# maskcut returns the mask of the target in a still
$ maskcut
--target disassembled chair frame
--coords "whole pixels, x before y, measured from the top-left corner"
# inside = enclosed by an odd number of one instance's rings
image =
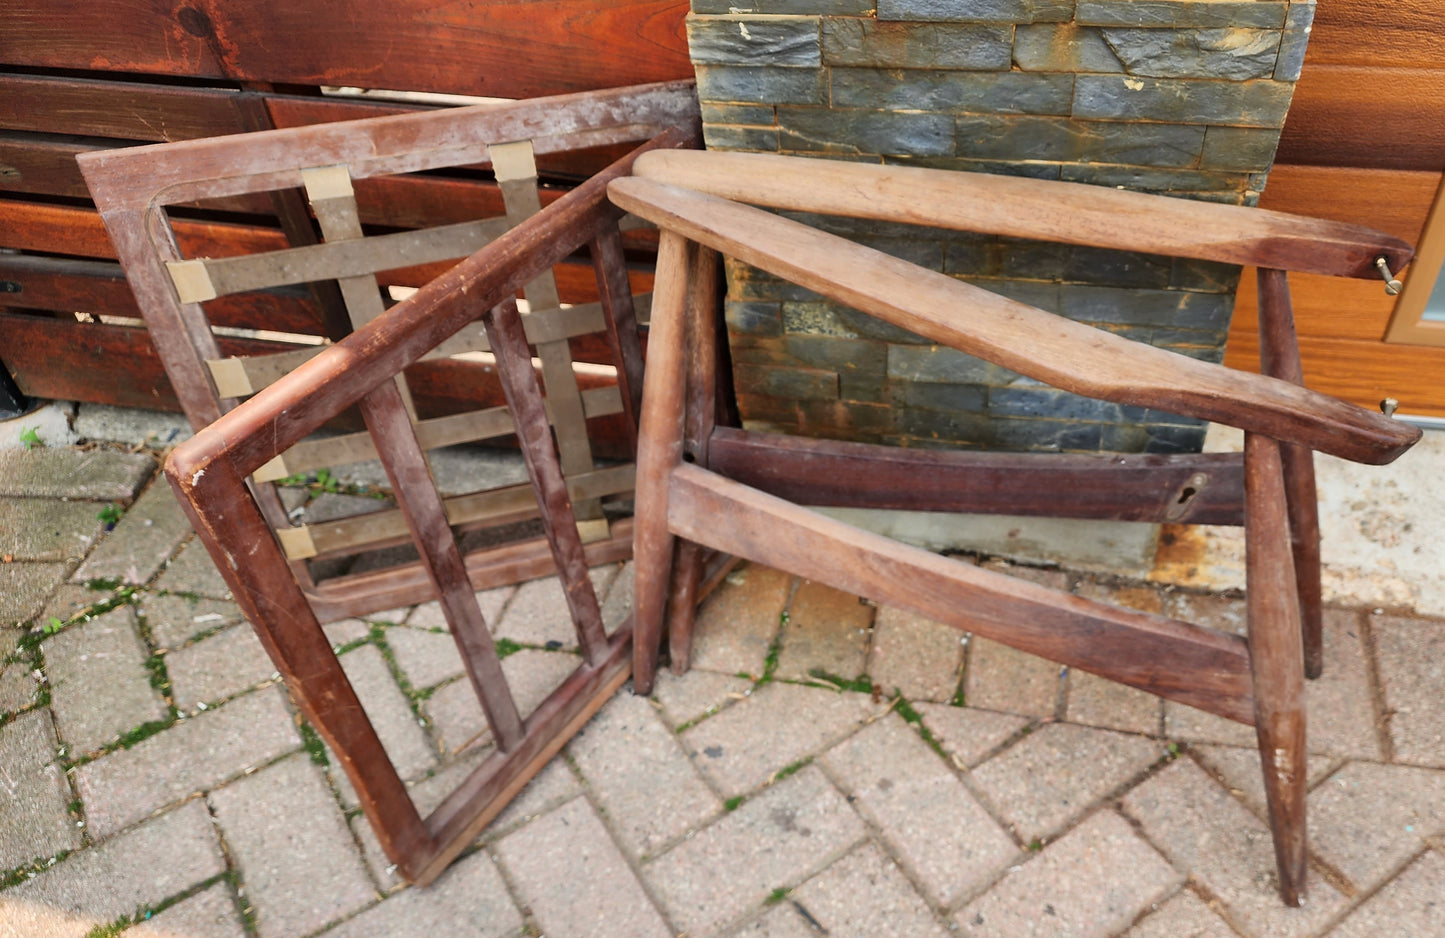
[[[658,152],[638,159],[632,176],[610,184],[611,200],[662,227],[639,447],[635,547],[635,688],[650,692],[666,610],[673,668],[687,667],[699,544],[897,606],[1025,651],[1256,727],[1282,896],[1292,906],[1302,900],[1306,871],[1304,679],[1321,668],[1319,539],[1312,450],[1375,465],[1389,462],[1419,439],[1419,429],[1303,388],[1285,271],[1372,278],[1380,256],[1399,268],[1412,256],[1408,244],[1368,229],[1268,212],[1058,182],[749,154]],[[1075,393],[1217,421],[1245,430],[1245,453],[1165,456],[1076,455],[928,452],[764,434],[713,426],[714,309],[706,288],[718,251],[932,340]],[[1048,313],[739,202],[812,213],[832,214],[1259,266],[1263,376],[1239,372],[1131,341]],[[891,541],[800,507],[793,503],[1243,525],[1247,542],[1248,639],[1063,593]]]
[[[530,337],[515,296],[580,248],[590,247],[612,331],[635,330],[618,222],[623,214],[605,199],[606,183],[628,172],[637,154],[652,148],[697,145],[700,130],[690,84],[676,84],[532,101],[495,109],[482,121],[461,111],[410,115],[261,135],[241,167],[231,171],[226,139],[193,144],[216,178],[231,177],[236,187],[294,186],[319,147],[335,147],[332,163],[351,165],[352,174],[424,168],[435,160],[486,162],[486,139],[531,139],[540,151],[551,137],[587,135],[597,144],[645,139],[631,154],[508,230],[415,293],[203,427],[169,457],[164,470],[193,525],[306,717],[315,726],[345,770],[386,854],[403,877],[420,885],[433,880],[626,679],[630,671],[630,618],[607,635],[587,565],[613,556],[606,542],[584,546],[529,348]],[[330,646],[317,611],[246,478],[349,406],[358,404],[392,485],[407,532],[422,558],[419,574],[426,598],[438,597],[496,748],[429,816],[422,818]],[[525,461],[546,538],[541,557],[513,556],[494,566],[493,574],[514,579],[555,570],[561,579],[582,655],[581,664],[530,715],[519,711],[475,595],[478,571],[464,560],[397,380],[405,369],[480,318],[493,354]],[[147,191],[182,200],[212,190],[173,181],[176,171],[161,165]],[[133,282],[160,295],[173,289],[159,258]],[[640,355],[618,372],[629,414],[635,413]],[[138,217],[154,210],[147,198],[108,207]],[[162,305],[182,327],[196,323],[172,297]],[[141,237],[136,224],[115,227],[124,236]],[[259,176],[251,172],[262,160],[274,168]],[[298,155],[298,136],[310,145]]]
[[[225,322],[218,300],[238,294],[311,285],[333,341],[377,318],[386,308],[376,274],[422,283],[428,273],[467,256],[542,210],[536,158],[572,150],[639,142],[667,127],[693,127],[699,118],[692,83],[676,82],[519,102],[458,108],[86,154],[79,161],[172,384],[193,427],[199,429],[323,350],[323,344],[252,357],[223,355],[211,318]],[[647,297],[633,301],[620,235],[608,231],[590,247],[601,302],[563,305],[550,267],[523,286],[529,306],[523,319],[527,342],[535,346],[562,462],[592,563],[620,561],[630,555],[630,518],[608,524],[600,500],[631,492],[632,465],[595,466],[587,428],[590,419],[621,414],[628,444],[633,443],[643,364],[636,325]],[[310,560],[352,557],[408,542],[403,512],[383,509],[333,522],[302,524],[290,519],[271,483],[294,474],[377,458],[379,447],[363,432],[301,441],[255,469],[252,488],[317,616],[325,623],[435,598],[421,562],[313,579]],[[419,181],[408,174],[459,166],[493,168],[497,190],[490,198],[504,214],[430,228],[367,236],[352,183],[406,193]],[[169,210],[199,200],[241,200],[269,194],[293,247],[237,256],[183,259]],[[512,434],[513,418],[503,405],[419,419],[404,377],[397,376],[402,401],[424,450]],[[448,518],[459,531],[493,529],[538,517],[530,487],[524,484],[451,496],[444,501]],[[478,590],[553,572],[546,539],[535,536],[468,552],[465,562]],[[568,342],[591,333],[602,333],[619,378],[580,388]],[[488,337],[475,325],[427,352],[426,359],[489,351]],[[313,215],[324,239],[317,243],[310,224]]]

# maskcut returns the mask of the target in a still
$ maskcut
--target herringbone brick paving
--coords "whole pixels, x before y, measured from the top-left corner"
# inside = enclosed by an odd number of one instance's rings
[[[0,713],[0,938],[127,934],[183,936],[637,936],[1284,936],[1445,935],[1445,621],[1370,608],[1331,607],[1326,618],[1326,677],[1311,686],[1311,878],[1308,905],[1293,911],[1279,904],[1250,731],[825,588],[758,567],[740,567],[701,611],[694,671],[663,676],[654,700],[619,694],[435,886],[417,891],[396,882],[326,749],[299,718],[205,555],[176,520],[152,455],[94,447],[46,451],[47,489],[32,497],[1,488],[6,513],[27,530],[0,529]],[[421,605],[327,628],[382,737],[425,811],[486,751],[485,729],[437,610]],[[575,663],[560,591],[545,580],[482,595],[494,632],[509,639],[505,667],[524,706],[534,705]],[[1020,573],[1092,597],[1238,628],[1241,599],[1071,571],[1023,568]],[[630,599],[630,570],[609,567],[593,575],[615,620]],[[97,509],[138,499],[110,532]],[[12,451],[0,467],[13,477],[29,457]],[[54,483],[68,473],[86,480],[84,491]],[[296,503],[331,494],[297,491]]]

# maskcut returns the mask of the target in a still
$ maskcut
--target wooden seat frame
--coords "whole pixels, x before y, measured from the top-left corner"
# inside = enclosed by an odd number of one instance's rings
[[[1306,760],[1303,680],[1321,669],[1319,533],[1311,452],[1317,450],[1364,463],[1388,463],[1419,439],[1419,429],[1303,388],[1285,271],[1374,277],[1377,256],[1398,270],[1411,256],[1409,245],[1368,229],[1256,210],[1055,182],[751,154],[660,152],[639,158],[632,176],[611,183],[611,200],[662,228],[639,445],[635,546],[635,688],[651,691],[665,614],[673,669],[687,668],[700,544],[921,614],[1001,643],[1256,727],[1282,899],[1296,906],[1304,895]],[[1071,392],[1225,423],[1245,430],[1244,454],[1122,456],[929,452],[756,433],[716,425],[713,279],[718,251],[933,340]],[[1016,302],[742,203],[1259,266],[1263,375],[1246,374],[1139,344]],[[1247,544],[1248,638],[1084,599],[909,547],[805,509],[794,503],[1243,525]]]
[[[347,774],[384,851],[406,880],[423,885],[436,877],[625,680],[631,669],[631,617],[607,633],[587,569],[609,549],[604,542],[583,545],[516,298],[518,291],[580,248],[592,245],[602,295],[620,306],[630,298],[622,252],[599,246],[618,243],[620,211],[606,200],[606,183],[628,172],[635,155],[652,148],[696,145],[699,135],[695,121],[660,130],[637,150],[506,232],[413,295],[205,426],[170,455],[164,472],[203,542],[305,716],[315,726]],[[432,813],[423,819],[364,710],[246,477],[352,404],[359,405],[421,559],[429,595],[437,596],[496,747]],[[395,380],[405,368],[479,318],[493,351],[546,535],[545,572],[558,572],[583,656],[580,665],[530,714],[519,712],[476,598],[477,569],[468,569]],[[491,572],[512,578],[536,565],[527,555]]]
[[[221,349],[267,345],[217,334],[228,297],[311,288],[330,340],[339,340],[385,311],[377,274],[385,271],[391,283],[417,283],[543,210],[536,159],[560,159],[573,151],[640,143],[668,126],[694,128],[699,116],[691,82],[672,82],[491,105],[480,105],[85,154],[79,161],[169,378],[194,429],[202,428],[324,347],[289,345],[271,355],[225,355]],[[600,302],[563,306],[552,267],[526,284],[526,340],[536,348],[562,462],[594,563],[615,562],[631,555],[630,519],[606,520],[600,499],[630,495],[631,464],[595,465],[588,421],[617,414],[622,448],[633,447],[642,376],[642,351],[636,324],[646,296],[633,301],[622,236],[605,231],[590,248]],[[402,512],[376,503],[372,513],[308,525],[289,517],[272,483],[289,475],[377,458],[377,448],[365,432],[300,441],[255,470],[250,484],[317,616],[326,623],[436,598],[421,561],[375,562],[409,538]],[[445,506],[454,527],[481,535],[465,559],[474,585],[481,589],[552,573],[552,558],[543,536],[520,539],[487,534],[539,516],[528,484],[452,494]],[[497,191],[477,203],[496,202],[504,214],[439,226],[376,234],[363,231],[354,185],[415,191],[419,172],[491,168]],[[172,213],[201,201],[253,199],[268,195],[292,247],[217,258],[182,256]],[[496,406],[418,419],[405,378],[397,376],[403,405],[425,450],[511,435],[514,424],[506,406]],[[580,389],[568,343],[596,332],[618,378]],[[425,355],[452,375],[484,368],[478,362],[436,361],[458,353],[489,351],[484,330],[472,326]],[[337,572],[357,556],[366,560],[356,572]]]

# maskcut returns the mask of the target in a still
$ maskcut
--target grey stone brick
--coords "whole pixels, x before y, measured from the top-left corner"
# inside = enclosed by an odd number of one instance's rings
[[[704,124],[726,124],[760,126],[773,126],[777,123],[774,108],[766,105],[733,105],[708,102],[701,105],[701,114]]]
[[[211,793],[210,800],[255,912],[257,932],[264,938],[288,938],[308,934],[371,903],[375,893],[344,818],[319,769],[300,753]]]
[[[783,106],[781,101],[778,110],[781,149],[788,151],[813,151],[841,154],[903,154],[948,155],[955,153],[953,117],[936,113],[834,108],[799,108]]]
[[[1069,164],[1062,167],[1060,176],[1064,181],[1077,182],[1114,188],[1123,187],[1139,191],[1197,199],[1214,194],[1224,194],[1232,197],[1250,187],[1252,176],[1242,172],[1206,171],[1181,168],[1170,169],[1102,164]],[[1259,131],[1263,133],[1275,133],[1275,131]]]
[[[1375,617],[1374,625],[1381,683],[1387,709],[1390,713],[1389,730],[1398,760],[1419,764],[1445,766],[1445,623],[1390,617]]]
[[[0,728],[0,764],[4,769],[7,798],[0,799],[0,869],[9,869],[80,846],[81,837],[75,821],[68,813],[69,789],[63,772],[57,763],[58,743],[48,714],[41,710],[20,715]]]
[[[1052,24],[1019,25],[1015,30],[1012,56],[1013,64],[1026,71],[1041,71],[1114,73],[1123,72],[1123,65],[1103,38],[1099,30],[1068,23]]]
[[[1052,933],[1100,937],[1116,933],[1183,880],[1117,813],[1100,811],[957,914],[961,934],[975,936],[1010,936],[1027,934],[1046,921]]]
[[[889,705],[873,702],[867,694],[834,691],[811,686],[772,682],[756,689],[753,694],[684,732],[679,739],[702,773],[726,798],[744,794],[767,783],[775,773],[821,751],[883,712]],[[766,744],[759,744],[759,727],[766,728]]]
[[[982,385],[908,382],[899,381],[889,385],[889,397],[895,407],[943,411],[959,411],[975,413],[982,413],[987,410],[988,388]]]
[[[445,629],[449,628],[439,602],[434,601],[418,605],[408,614],[398,611],[377,613],[367,617],[368,621],[381,621],[399,624],[404,621],[410,627],[428,629]],[[477,592],[475,596],[484,619],[495,632],[504,609],[516,594],[518,587],[510,585]]]
[[[865,935],[871,938],[944,938],[948,934],[932,916],[928,907],[893,861],[875,845],[868,844],[841,859],[794,891],[789,898],[792,904],[806,911],[809,918],[820,925],[826,935]]]
[[[780,618],[790,594],[792,581],[789,575],[760,565],[750,564],[739,567],[725,581],[699,608],[695,624],[692,664],[695,668],[732,674],[747,674],[757,678],[763,675],[767,656],[780,627]]]
[[[444,681],[464,675],[465,669],[451,633],[408,628],[403,626],[386,629],[385,640],[394,657],[401,672],[415,689],[422,689],[432,687]]]
[[[949,905],[987,884],[1017,856],[1017,847],[945,764],[904,720],[892,713],[828,752],[821,761],[849,794],[856,809],[879,828],[885,842],[934,904]],[[937,823],[940,817],[948,817],[948,824]]]
[[[1226,326],[1232,307],[1232,297],[1170,290],[1128,289],[1104,286],[1070,284],[1061,287],[1062,313],[1072,319],[1090,323],[1110,323],[1146,326],[1170,325],[1206,329],[1218,329]]]
[[[894,428],[897,433],[914,441],[944,441],[950,446],[963,443],[984,445],[992,439],[992,423],[985,415],[953,412],[948,410],[931,410],[920,408],[895,409],[894,418]]]
[[[1302,2],[1296,0],[1290,4],[1286,20],[1286,27],[1282,33],[1277,62],[1273,77],[1282,81],[1296,81],[1300,77],[1316,8],[1314,1]]]
[[[771,152],[775,152],[780,148],[778,127],[760,127],[714,124],[706,124],[703,129],[704,141],[708,149]]]
[[[838,377],[835,372],[821,369],[794,367],[778,367],[741,363],[734,365],[734,375],[739,387],[756,394],[800,400],[833,400],[838,398]]]
[[[128,502],[156,470],[156,460],[144,453],[128,453],[107,449],[78,450],[66,447],[41,447],[32,449],[0,449],[0,497],[59,498]]]
[[[1410,857],[1428,845],[1428,839],[1445,831],[1445,771],[1357,762],[1347,764],[1313,790],[1308,799],[1311,847],[1347,876],[1360,891],[1367,892],[1388,877]]]
[[[731,299],[726,302],[725,309],[726,322],[731,333],[737,334],[763,336],[777,336],[782,334],[783,328],[781,304],[776,302],[740,301]]]
[[[824,60],[831,66],[856,66],[897,69],[958,69],[1007,70],[1010,62],[1011,29],[1004,25],[958,25],[909,22],[881,22],[872,18],[825,18],[822,23],[822,47]],[[839,105],[838,90],[849,82],[839,80],[835,71],[834,103]]]
[[[1236,934],[1204,901],[1187,889],[1182,889],[1152,912],[1126,933],[1126,938],[1176,938],[1186,934],[1192,938],[1235,938]]]
[[[194,801],[95,847],[80,851],[41,873],[0,894],[0,936],[7,938],[83,938],[95,929],[181,893],[191,887],[226,871],[226,863],[204,803]]]
[[[66,562],[26,563],[22,562],[0,563],[0,626],[8,626],[24,622],[39,614],[44,607],[48,596],[65,580],[70,564]]]
[[[1306,682],[1306,706],[1310,719],[1308,737],[1308,751],[1377,760],[1382,756],[1377,735],[1371,688],[1358,612],[1326,608],[1323,621],[1324,669],[1319,679]]]
[[[974,637],[970,643],[968,668],[965,683],[965,699],[968,705],[1038,717],[1053,718],[1056,709],[1060,685],[1060,665],[985,639]]]
[[[1084,25],[1149,27],[1246,27],[1276,29],[1284,25],[1287,3],[1282,0],[1078,0],[1075,21]]]
[[[1160,699],[1149,693],[1076,669],[1069,672],[1066,717],[1070,722],[1135,733],[1156,734],[1162,730],[1162,705]]]
[[[0,501],[0,553],[9,555],[14,561],[73,561],[82,558],[89,552],[101,533],[102,526],[97,516],[100,505],[92,502],[70,502],[51,499],[13,498]]]
[[[478,938],[508,938],[519,933],[524,921],[494,863],[485,851],[478,851],[456,862],[432,885],[424,889],[413,888],[402,891],[326,933],[329,938],[439,938],[446,935],[474,935]]]
[[[795,885],[867,836],[862,823],[816,768],[809,767],[774,786],[647,866],[644,872],[679,931],[700,935],[713,934],[761,906],[774,889]]]
[[[1257,747],[1230,747],[1194,744],[1190,751],[1209,772],[1219,778],[1234,797],[1239,799],[1258,816],[1265,817],[1267,813],[1263,776]],[[1338,759],[1334,757],[1313,755],[1307,757],[1307,786],[1313,789],[1337,767]]]
[[[900,343],[927,344],[927,340],[913,333],[851,308],[830,302],[783,302],[782,307],[783,326],[786,333],[828,335],[849,338],[880,339],[887,342]]]
[[[158,590],[176,593],[193,594],[197,596],[218,599],[231,599],[230,590],[204,547],[196,540],[184,546],[166,566],[153,585]]]
[[[270,678],[276,670],[252,629],[245,624],[234,626],[187,647],[171,651],[164,659],[171,683],[175,705],[183,711],[192,711],[199,702],[213,703],[223,700]]]
[[[772,15],[856,16],[868,13],[874,9],[873,0],[693,0],[691,7],[694,13],[702,14],[756,13]]]
[[[1263,80],[1239,82],[1098,75],[1079,75],[1075,83],[1074,116],[1080,118],[1094,118],[1127,121],[1170,121],[1185,124],[1218,124],[1277,128],[1282,125],[1293,90],[1292,83]]]
[[[147,722],[165,719],[169,715],[163,699],[150,684],[150,676],[144,664],[150,655],[136,634],[134,608],[128,605],[117,608],[89,622],[71,627],[45,642],[46,671],[52,691],[52,704],[60,737],[78,754],[104,745],[122,733]]]
[[[1226,907],[1247,934],[1314,934],[1339,913],[1348,901],[1319,876],[1308,877],[1308,904],[1300,908],[1285,907],[1278,895],[1272,841],[1263,823],[1216,785],[1193,762],[1181,758],[1127,794],[1123,800],[1124,812],[1140,823],[1145,834],[1179,870],[1197,880]]]
[[[757,920],[732,933],[732,938],[814,938],[818,933],[799,910],[799,906],[790,901],[773,905]]]
[[[1024,153],[1036,160],[1131,163],[1147,166],[1191,166],[1196,163],[1203,146],[1204,128],[1185,124],[1114,123],[1029,115],[1015,116],[962,115],[957,118],[957,152],[960,157],[983,159],[1009,159]],[[1088,79],[1108,79],[1113,76],[1081,76],[1076,77],[1076,101],[1078,96],[1077,85]]]
[[[141,584],[149,581],[190,532],[191,527],[168,484],[157,479],[137,500],[72,577],[78,581],[97,579],[117,579],[130,584]]]
[[[1022,23],[1045,22],[1067,22],[1073,16],[1074,0],[878,0],[877,15],[879,20],[901,20]]]
[[[1269,168],[1273,162],[1280,135],[1275,129],[1264,129],[1229,127],[1211,127],[1207,130],[1200,165],[1204,168],[1255,172]]]
[[[1273,77],[1281,34],[1273,29],[1215,28],[1161,29],[1107,28],[1102,30],[1102,36],[1130,74],[1158,78],[1201,78],[1236,81]]]
[[[1067,74],[1038,74],[1019,72],[958,72],[918,69],[901,71],[864,68],[834,67],[831,80],[834,107],[909,109],[933,111],[963,111],[976,113],[1068,115],[1072,104],[1074,76]],[[902,152],[937,155],[952,151],[929,148]],[[880,149],[876,152],[891,153],[896,151]],[[780,120],[786,122],[786,116],[780,112]]]
[[[827,103],[829,90],[823,70],[804,68],[701,65],[696,67],[699,98],[704,101],[717,103],[823,105]]]
[[[937,346],[913,346],[891,345],[888,350],[888,373],[890,378],[898,380],[955,384],[991,384],[1000,376],[998,366],[950,348]]]
[[[210,887],[173,905],[146,919],[128,932],[131,938],[176,938],[181,935],[187,938],[247,938],[238,912],[235,900],[226,884],[222,883]]]
[[[35,701],[40,685],[34,673],[33,662],[29,657],[24,655],[7,664],[0,664],[0,713],[13,713],[31,706]],[[0,637],[0,648],[6,643]]]
[[[885,693],[897,692],[911,701],[949,701],[958,689],[963,661],[963,633],[954,628],[892,606],[879,607],[873,629],[873,637],[866,669],[876,687],[882,688]]]
[[[1101,449],[1103,430],[1101,424],[1087,424],[1058,420],[1036,419],[996,418],[990,421],[988,441],[993,445],[1010,449],[1024,450],[1093,452]]]
[[[625,693],[608,702],[569,743],[566,750],[589,785],[623,847],[635,857],[649,856],[724,809],[721,800],[709,790],[675,738],[662,724],[648,700]]]
[[[1142,737],[1060,723],[1042,726],[1000,754],[974,769],[970,776],[1025,842],[1053,836],[1088,810],[1091,805],[1142,772],[1167,753],[1163,742]]]
[[[763,17],[743,15],[703,16],[694,14],[686,19],[690,56],[693,62],[704,64],[778,66],[816,66],[821,64],[819,21],[818,17],[767,16]]]
[[[250,767],[256,766],[302,745],[291,716],[285,708],[280,688],[271,688],[237,698],[222,706],[184,721],[125,750],[118,750],[79,767],[74,774],[76,788],[85,806],[88,825],[93,836],[102,837],[122,829],[166,805],[215,786]]]
[[[1336,938],[1371,938],[1391,933],[1422,936],[1438,932],[1440,923],[1440,897],[1445,891],[1445,860],[1438,852],[1426,852],[1393,881],[1349,915],[1339,927],[1330,934]]]
[[[239,607],[232,601],[190,597],[185,595],[146,593],[140,597],[139,610],[152,639],[158,648],[175,648],[200,633],[245,623],[245,619]]]
[[[1235,265],[1188,259],[1175,258],[1171,286],[1175,289],[1233,296],[1239,284],[1241,268]],[[1216,307],[1209,317],[1196,320],[1191,323],[1202,328],[1227,328],[1229,314],[1232,310],[1232,301],[1215,299]]]
[[[914,705],[922,717],[924,724],[957,767],[962,768],[977,765],[1031,722],[1025,717],[974,708],[921,702]]]
[[[613,936],[668,936],[672,934],[584,798],[578,798],[502,839],[494,848],[523,903],[530,909],[543,933],[556,938],[609,938]]]
[[[1116,421],[1122,418],[1120,405],[1049,389],[1023,388],[994,388],[989,389],[989,414],[999,417],[1038,417],[1059,420]]]

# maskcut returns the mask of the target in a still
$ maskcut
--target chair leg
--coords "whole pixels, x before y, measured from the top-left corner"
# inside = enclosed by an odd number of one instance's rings
[[[679,234],[663,231],[659,248],[639,433],[634,530],[634,584],[633,677],[635,693],[646,695],[652,691],[671,570],[674,539],[667,525],[669,475],[682,458],[684,426],[686,310],[691,245]]]
[[[1321,676],[1323,667],[1321,559],[1318,502],[1312,451],[1303,446],[1283,445],[1281,452],[1295,575],[1301,615],[1305,678],[1313,680]]]
[[[1315,679],[1322,673],[1322,623],[1318,510],[1312,451],[1301,445],[1284,445],[1282,454],[1284,478],[1298,594],[1301,610],[1306,678]],[[1257,273],[1261,370],[1265,374],[1303,386],[1304,380],[1286,271],[1259,267]]]
[[[1250,432],[1245,439],[1248,634],[1253,685],[1255,721],[1282,899],[1290,906],[1300,905],[1305,891],[1307,845],[1306,826],[1306,765],[1303,652],[1299,608],[1290,542],[1288,510],[1279,443]]]

